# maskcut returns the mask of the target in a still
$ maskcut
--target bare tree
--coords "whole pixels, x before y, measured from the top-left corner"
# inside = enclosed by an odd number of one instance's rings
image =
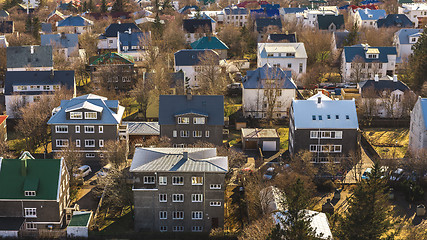
[[[282,95],[282,90],[285,80],[281,74],[281,70],[277,67],[272,67],[274,68],[269,68],[265,74],[267,77],[267,79],[262,79],[260,83],[263,88],[263,106],[266,113],[266,118],[269,124],[272,125],[272,120],[278,108],[280,108],[279,104],[279,100]]]
[[[65,163],[68,171],[69,173],[71,185],[76,184],[74,174],[77,169],[81,164],[83,160],[82,153],[79,153],[79,149],[76,146],[74,142],[70,140],[67,141],[69,142],[68,147],[63,147],[60,151],[55,153],[55,158],[64,158]]]
[[[138,111],[142,114],[144,119],[147,119],[147,111],[150,105],[154,103],[153,100],[150,95],[151,91],[154,89],[154,84],[151,80],[147,79],[143,79],[141,75],[139,77],[131,93],[131,94],[135,99],[138,105]]]
[[[127,161],[127,156],[128,150],[126,141],[125,141],[110,140],[105,143],[103,150],[104,150],[104,160],[115,168],[120,169],[126,165]]]
[[[226,91],[227,81],[226,77],[225,72],[221,71],[219,64],[219,58],[218,54],[212,51],[205,51],[205,53],[199,56],[200,61],[196,69],[196,85],[198,85],[197,92],[201,94],[210,95],[214,95],[216,94],[221,95]]]
[[[353,82],[358,83],[364,79],[365,77],[365,64],[366,64],[364,60],[361,56],[356,56],[353,60],[351,64],[351,73],[350,77]]]
[[[97,49],[98,40],[98,36],[92,33],[87,31],[88,32],[83,33],[79,35],[79,40],[80,48],[85,50],[85,62],[88,62],[89,58],[96,55],[98,48]]]
[[[404,92],[403,97],[401,101],[400,112],[401,117],[405,118],[409,118],[410,116],[411,111],[412,111],[415,104],[417,100],[417,95],[413,92],[409,90],[408,90]]]
[[[360,99],[358,101],[359,114],[365,118],[366,119],[370,119],[376,115],[378,111],[377,101],[378,97],[377,93],[373,87],[368,87],[370,88],[367,88],[362,91],[362,95]]]
[[[246,226],[242,232],[242,234],[238,236],[239,240],[249,239],[254,240],[261,240],[268,239],[268,236],[271,231],[273,227],[273,220],[268,216],[264,216],[252,222],[247,226]]]

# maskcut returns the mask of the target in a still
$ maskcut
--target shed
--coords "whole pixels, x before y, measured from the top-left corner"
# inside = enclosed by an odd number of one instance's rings
[[[254,150],[260,147],[264,151],[278,151],[280,147],[280,139],[275,129],[269,129],[247,128],[242,128],[242,146],[244,150]]]
[[[92,211],[77,211],[75,212],[74,212],[70,222],[67,228],[67,237],[80,237],[78,238],[84,237],[88,238],[88,230],[90,222],[92,215]]]
[[[24,224],[25,220],[24,218],[20,217],[0,217],[0,238],[18,238],[19,236],[19,232],[22,228]]]

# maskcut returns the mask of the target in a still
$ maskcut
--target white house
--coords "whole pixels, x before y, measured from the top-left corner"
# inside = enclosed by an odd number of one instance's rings
[[[320,15],[338,15],[338,8],[335,6],[319,6],[319,8],[317,9],[309,9],[304,11],[303,18],[303,22],[304,26],[315,27],[317,26],[317,16]]]
[[[286,22],[294,22],[298,20],[303,18],[304,12],[305,10],[309,10],[306,8],[281,8],[279,9],[279,13],[280,15],[282,20]]]
[[[419,3],[401,4],[403,5],[398,7],[398,13],[400,14],[404,14],[415,24],[415,28],[419,27],[419,19],[417,18],[426,18],[427,16],[427,3],[423,2],[417,2]]]
[[[395,72],[397,55],[395,47],[372,47],[367,44],[357,44],[359,45],[348,46],[344,47],[342,55],[341,70],[344,82],[368,80],[371,79],[378,73],[379,78],[384,78],[387,76],[393,76]]]
[[[122,23],[118,22],[120,23],[113,23],[111,24],[106,28],[104,33],[99,36],[98,45],[98,49],[117,49],[117,47],[118,37],[119,33],[125,33],[125,32],[129,34],[136,32],[141,32],[141,29],[134,23]]]
[[[419,97],[411,113],[410,127],[409,140],[409,150],[415,153],[421,150],[427,150],[427,98],[423,98]]]
[[[242,27],[247,25],[248,24],[249,12],[246,8],[242,8],[235,6],[230,6],[232,7],[227,7],[223,9],[223,15],[224,15],[223,19],[223,23],[226,24],[230,24],[236,26]]]
[[[366,27],[372,27],[377,28],[377,20],[380,19],[385,18],[387,15],[385,10],[381,9],[376,10],[372,10],[367,8],[363,9],[359,9],[354,15],[354,21],[357,25],[359,28]]]
[[[412,46],[417,42],[419,38],[423,33],[423,29],[409,29],[405,28],[407,29],[401,29],[395,33],[394,38],[394,45],[396,46],[398,62],[406,61],[411,54],[413,53]]]
[[[282,118],[288,116],[290,106],[293,98],[297,97],[297,88],[291,77],[291,71],[284,71],[277,67],[271,67],[268,63],[263,66],[252,71],[247,71],[247,75],[242,80],[243,85],[242,102],[243,113],[245,117],[262,118],[266,117],[268,110],[272,109],[268,104],[274,104],[273,109],[273,118]]]
[[[276,66],[280,68],[285,70],[289,70],[293,71],[298,78],[301,74],[306,72],[307,58],[307,54],[303,43],[258,43],[257,58],[257,66],[260,67],[264,66],[265,64],[269,64],[272,66]]]

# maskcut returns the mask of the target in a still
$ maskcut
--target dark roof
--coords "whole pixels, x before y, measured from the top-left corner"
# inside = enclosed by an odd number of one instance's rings
[[[378,94],[382,94],[384,90],[385,91],[390,91],[399,90],[403,92],[410,90],[408,86],[402,82],[401,81],[385,80],[381,80],[377,81],[373,80],[368,80],[359,83],[359,88],[361,88],[362,97],[364,96],[364,92],[369,89],[373,88],[376,92]]]
[[[271,8],[263,8],[250,10],[251,17],[255,19],[257,18],[266,17],[275,17],[280,15],[279,10],[278,8],[273,8],[269,7]]]
[[[283,8],[284,15],[285,14],[293,14],[297,13],[304,12],[304,10],[308,10],[308,8]]]
[[[14,29],[14,22],[12,21],[0,21],[0,33],[13,33]]]
[[[5,95],[9,95],[13,94],[13,86],[20,85],[58,85],[65,86],[69,89],[73,90],[75,84],[74,71],[54,71],[53,78],[52,77],[52,71],[7,71],[5,77]],[[26,91],[25,94],[28,95],[37,95],[43,93],[40,91]]]
[[[374,47],[368,46],[369,49],[374,48],[378,49],[380,53],[379,54],[379,58],[375,59],[368,59],[366,58],[365,49],[364,45],[360,44],[357,45],[345,47],[344,48],[345,59],[347,63],[352,62],[356,56],[360,56],[365,62],[380,62],[384,63],[388,62],[388,55],[397,55],[397,52],[395,47]]]
[[[286,41],[291,43],[295,43],[297,42],[296,37],[296,33],[290,33],[288,34],[269,34],[268,39],[274,42],[279,42]]]
[[[69,34],[61,33],[59,34],[49,34],[41,35],[41,45],[44,46],[50,45],[59,47],[64,48],[78,48],[78,34]]]
[[[133,65],[134,64],[132,59],[131,58],[131,57],[117,53],[111,52],[113,53],[107,53],[102,55],[90,57],[89,61],[89,65],[93,65],[110,64],[129,64]]]
[[[5,18],[9,17],[9,13],[5,10],[0,10],[0,18]]]
[[[403,28],[407,27],[411,27],[414,25],[413,24],[409,18],[404,14],[388,14],[386,18],[377,20],[377,24],[378,28],[385,27],[399,27]]]
[[[117,34],[118,32],[123,33],[128,30],[131,29],[131,32],[141,32],[141,29],[134,23],[112,23],[114,24],[110,24],[105,30],[105,33],[101,34],[105,37],[117,37]]]
[[[69,17],[65,19],[58,22],[57,25],[58,27],[73,26],[73,27],[80,26],[84,26],[93,25],[93,22],[80,16],[69,16]]]
[[[235,6],[231,7],[230,6],[225,8],[224,9],[224,13],[227,15],[244,15],[248,14],[248,10],[246,8],[236,7]]]
[[[161,95],[159,101],[159,125],[175,125],[176,123],[175,116],[179,114],[194,113],[196,114],[207,115],[207,125],[224,125],[224,97],[217,95],[192,95],[191,100],[187,100],[187,95]]]
[[[7,47],[7,68],[23,68],[27,66],[36,67],[52,67],[53,63],[52,46],[16,46],[12,47]],[[32,47],[34,49],[34,53],[32,55],[31,51]]]
[[[336,16],[334,15],[317,15],[318,21],[318,25],[319,29],[324,30],[328,30],[330,25],[333,23],[335,24],[337,30],[344,26],[344,18],[342,14]]]
[[[21,217],[0,217],[0,231],[5,231],[3,230],[10,231],[19,231],[23,224],[25,220],[25,218]]]
[[[178,50],[174,55],[175,57],[175,66],[194,66],[199,64],[200,62],[199,56],[203,55],[207,52],[211,52],[215,54],[218,58],[218,63],[219,61],[219,57],[217,53],[215,51],[211,50],[207,50],[189,49]]]
[[[41,23],[41,31],[45,33],[52,33],[52,24],[50,23]]]
[[[266,64],[264,66],[252,71],[247,71],[247,75],[243,78],[242,82],[244,88],[249,89],[262,89],[264,88],[262,80],[271,79],[277,79],[284,80],[281,88],[286,89],[297,89],[297,88],[291,77],[292,76],[291,71],[285,71],[277,67],[272,67]]]
[[[263,32],[265,27],[272,26],[277,26],[280,30],[282,27],[281,19],[279,18],[257,18],[255,21],[256,28],[258,32]]]
[[[140,41],[142,38],[142,42],[143,44],[146,40],[147,38],[147,41],[151,38],[150,33],[151,32],[132,32],[131,34],[127,33],[119,33],[119,37],[120,49],[125,52],[124,48],[122,47],[127,46],[128,48],[129,49],[125,51],[136,51],[138,50],[132,49],[132,46],[138,46],[140,45]]]
[[[208,33],[212,32],[212,23],[210,19],[184,19],[183,22],[183,27],[184,31],[190,33],[194,33],[199,29],[206,33],[206,29]]]

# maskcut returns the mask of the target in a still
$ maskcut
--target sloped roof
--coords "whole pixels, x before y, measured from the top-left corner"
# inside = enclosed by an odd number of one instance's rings
[[[86,227],[88,226],[92,215],[92,211],[75,211],[73,214],[71,219],[68,225],[68,227]]]
[[[300,43],[258,43],[258,51],[261,51],[259,55],[263,58],[267,58],[268,57],[267,52],[271,50],[277,49],[278,52],[280,50],[278,49],[285,50],[285,48],[289,49],[293,48],[293,52],[295,52],[295,58],[307,58],[307,54],[305,48],[304,43],[298,42]],[[280,56],[283,57],[285,56]]]
[[[243,88],[248,89],[264,89],[263,80],[272,79],[277,79],[284,80],[283,83],[282,89],[297,89],[296,85],[292,79],[291,71],[285,71],[280,68],[276,67],[272,67],[266,63],[263,67],[258,68],[254,70],[247,71],[247,75],[242,79]]]
[[[423,29],[413,29],[403,28],[405,29],[400,29],[400,30],[396,32],[396,36],[397,35],[399,39],[399,43],[402,44],[410,44],[409,41],[410,36],[411,36],[418,33],[423,33]]]
[[[151,135],[149,136],[156,135],[160,135],[160,126],[158,122],[122,122],[122,124],[126,124],[128,127],[129,136],[130,135]]]
[[[199,7],[196,5],[189,5],[185,6],[178,10],[178,12],[182,14],[186,12],[188,10],[194,9],[195,10],[199,10]]]
[[[92,21],[87,19],[80,16],[69,16],[69,17],[65,19],[58,22],[57,21],[57,26],[60,27],[72,26],[75,27],[80,26],[84,26],[93,25],[93,23]]]
[[[322,100],[319,104],[317,98],[316,99],[302,100],[293,100],[292,105],[295,127],[297,129],[359,129],[355,101],[353,100]]]
[[[186,95],[161,95],[159,101],[159,125],[176,125],[175,115],[179,114],[195,112],[200,112],[208,115],[206,124],[211,125],[224,125],[224,96],[220,95],[192,95],[191,100],[188,100]]]
[[[382,94],[383,91],[390,91],[399,90],[403,92],[410,90],[408,86],[402,82],[401,81],[385,80],[381,80],[377,81],[373,80],[367,80],[359,83],[359,88],[361,89],[362,97],[364,97],[364,93],[369,89],[373,89],[375,90],[377,94]]]
[[[55,200],[57,199],[58,193],[59,178],[61,169],[61,159],[32,159],[30,158],[25,160],[26,162],[26,174],[24,177],[21,173],[23,159],[0,159],[0,199],[26,199]],[[24,186],[26,181],[31,180],[33,183],[36,178],[38,180],[38,184],[36,187],[36,196],[24,196]]]
[[[377,20],[383,18],[384,18],[387,16],[386,11],[382,9],[374,10],[369,9],[365,8],[367,9],[362,9],[358,10],[359,15],[362,20]]]
[[[7,18],[9,15],[9,13],[5,10],[1,9],[0,12],[0,18]]]
[[[13,33],[14,29],[14,22],[12,21],[0,21],[0,33]]]
[[[119,33],[119,37],[120,47],[123,48],[125,46],[127,46],[129,51],[133,50],[130,48],[133,46],[139,46],[140,44],[141,39],[143,40],[142,43],[144,43],[144,41],[149,41],[151,37],[151,36],[150,32],[132,32],[131,34],[127,33]]]
[[[125,31],[129,31],[130,28],[131,30],[131,32],[141,32],[141,29],[134,23],[112,23],[105,29],[105,33],[101,34],[105,37],[117,37],[118,32],[120,33],[124,33]]]
[[[290,14],[301,13],[305,11],[303,10],[308,10],[308,8],[283,8],[283,13],[286,14]]]
[[[279,138],[279,135],[278,135],[276,130],[274,129],[268,129],[250,128],[241,128],[242,136],[244,138],[258,139],[261,138]]]
[[[48,15],[47,20],[48,21],[52,16],[56,15],[63,19],[65,19],[65,17],[62,13],[55,9],[55,10]]]
[[[357,45],[344,47],[344,49],[345,59],[347,63],[352,62],[356,56],[360,56],[366,62],[378,62],[387,63],[388,61],[388,55],[397,55],[397,52],[395,47],[372,47],[368,45],[364,44],[359,44]],[[366,57],[365,50],[365,46],[368,46],[368,50],[372,48],[378,49],[379,53],[379,58],[377,59],[367,59]]]
[[[88,94],[74,98],[70,100],[62,100],[59,107],[59,111],[56,113],[49,119],[48,124],[94,124],[113,125],[120,124],[122,118],[124,113],[124,107],[119,105],[118,100],[107,100],[106,98],[91,94]],[[72,110],[76,107],[88,107],[93,110],[94,105],[97,111],[102,107],[102,114],[100,120],[90,119],[80,119],[66,120],[66,113],[68,108]],[[112,108],[117,108],[117,113],[111,109]]]
[[[404,14],[388,14],[386,18],[377,20],[377,24],[378,28],[385,27],[411,27],[414,25],[410,19]]]
[[[210,19],[184,19],[183,22],[183,27],[184,31],[190,33],[194,33],[198,31],[199,29],[203,31],[204,33],[208,33],[212,32],[212,23]]]
[[[194,42],[190,44],[193,49],[218,49],[225,50],[229,49],[227,45],[216,37],[206,36],[200,38]]]
[[[283,34],[270,34],[268,35],[268,39],[274,42],[276,42],[287,41],[291,43],[295,43],[297,42],[296,37],[296,33],[290,33],[286,34],[287,33]]]
[[[194,66],[199,64],[200,62],[200,56],[206,53],[206,52],[210,52],[217,56],[218,60],[218,65],[219,63],[219,58],[218,54],[214,51],[210,49],[203,49],[205,50],[197,49],[185,49],[177,51],[174,55],[175,59],[175,66]]]
[[[228,172],[228,157],[224,156],[217,156],[216,148],[136,148],[132,163],[129,171],[132,172],[213,172],[224,173]],[[188,152],[188,158],[184,158],[183,152]]]
[[[89,61],[89,65],[93,65],[110,64],[134,64],[133,61],[133,59],[129,56],[113,52],[109,53],[108,53],[97,56],[90,57]]]
[[[4,122],[5,122],[8,117],[7,115],[0,115],[0,125]]]
[[[23,68],[28,66],[33,67],[53,67],[53,59],[52,46],[14,46],[12,47],[8,47],[6,51],[7,53],[7,68]],[[32,55],[31,51],[32,47],[34,51]]]
[[[258,32],[260,32],[264,31],[264,28],[270,26],[277,26],[280,30],[282,27],[282,23],[280,18],[257,18],[255,21],[256,28]]]
[[[223,10],[226,15],[244,15],[248,14],[248,10],[246,8],[233,6],[232,7],[228,6],[230,7],[223,8],[225,9]]]
[[[328,30],[329,26],[333,23],[335,24],[337,30],[344,26],[344,18],[342,14],[339,15],[317,15],[318,21],[318,25],[319,29],[324,30]]]
[[[65,48],[78,48],[78,34],[63,34],[59,33],[61,34],[45,34],[40,36],[41,38],[41,45],[44,46],[50,45],[54,46],[57,45],[58,47]]]
[[[13,94],[13,86],[43,85],[62,85],[60,86],[74,91],[75,82],[74,71],[68,71],[58,70],[53,72],[51,71],[7,71],[5,77],[5,95],[9,95]],[[44,93],[40,91],[27,91],[21,94],[30,95],[38,95]]]

